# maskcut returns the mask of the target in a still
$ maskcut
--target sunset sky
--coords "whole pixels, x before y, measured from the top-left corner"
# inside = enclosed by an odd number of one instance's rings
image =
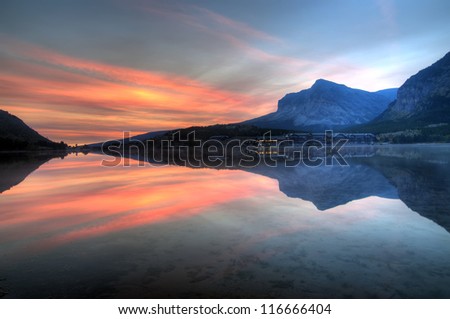
[[[109,0],[40,1],[2,0],[0,4],[0,108],[18,116],[43,135],[57,141],[63,140],[69,143],[90,143],[120,137],[123,130],[136,133],[190,126],[237,122],[275,111],[278,100],[287,93],[307,88],[319,77],[370,91],[399,86],[410,76],[439,59],[450,50],[450,1],[406,1],[382,0],[360,1],[268,1],[179,1]]]

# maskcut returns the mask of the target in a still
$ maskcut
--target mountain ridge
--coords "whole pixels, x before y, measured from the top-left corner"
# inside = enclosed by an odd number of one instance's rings
[[[408,118],[428,110],[433,107],[433,103],[432,99],[437,96],[448,98],[448,103],[450,106],[450,51],[445,56],[428,67],[421,70],[406,80],[404,84],[399,88],[396,100],[380,115],[379,120],[388,119]]]
[[[62,142],[58,143],[52,141],[44,137],[25,123],[25,122],[16,116],[4,110],[0,110],[0,150],[29,150],[46,148],[53,149],[64,149],[68,146]]]
[[[450,134],[450,51],[445,56],[429,66],[419,71],[407,79],[398,91],[396,100],[389,104],[388,108],[373,120],[365,124],[353,127],[349,130],[356,131],[378,133],[382,133],[395,132],[409,130],[417,130],[416,135],[421,135],[425,141],[438,139]]]
[[[289,93],[279,100],[277,111],[264,115],[260,117],[242,122],[242,124],[247,124],[269,128],[278,128],[300,130],[313,130],[334,129],[368,122],[383,112],[391,101],[392,96],[396,93],[396,89],[388,89],[375,92],[370,92],[358,89],[350,88],[343,84],[336,83],[323,79],[318,79],[310,88],[293,93]]]

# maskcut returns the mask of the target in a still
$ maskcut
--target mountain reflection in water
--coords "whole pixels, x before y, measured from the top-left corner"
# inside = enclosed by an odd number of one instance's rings
[[[375,149],[372,157],[352,157],[349,167],[258,167],[246,169],[195,169],[177,166],[139,167],[100,167],[100,160],[106,157],[93,154],[54,159],[43,165],[49,158],[8,161],[0,164],[0,172],[7,177],[0,180],[0,270],[0,291],[6,291],[5,297],[77,297],[81,298],[96,297],[283,297],[298,298],[353,297],[445,297],[450,298],[450,243],[449,202],[450,186],[449,145],[428,145],[424,146],[383,146]]]
[[[280,190],[290,197],[303,199],[312,202],[320,210],[326,210],[355,200],[373,196],[392,199],[399,198],[410,208],[423,216],[432,220],[450,232],[450,147],[443,145],[431,145],[415,148],[408,146],[393,145],[381,147],[375,151],[373,156],[348,158],[349,166],[322,166],[311,168],[300,166],[290,168],[281,166],[273,168],[265,166],[259,166],[248,171],[271,177],[278,180]]]

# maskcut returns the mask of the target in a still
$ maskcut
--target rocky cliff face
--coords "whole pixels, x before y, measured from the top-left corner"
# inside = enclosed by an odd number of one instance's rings
[[[425,118],[430,121],[430,124],[435,121],[440,122],[445,121],[450,118],[450,51],[443,58],[427,68],[422,70],[415,75],[411,77],[399,88],[396,101],[391,104],[388,108],[376,121],[405,119],[414,117]],[[435,113],[433,117],[432,111]],[[444,118],[440,117],[444,114]]]
[[[302,130],[316,130],[331,129],[365,123],[373,119],[385,110],[392,100],[392,96],[396,93],[395,89],[385,90],[377,92],[369,92],[350,88],[344,85],[321,79],[318,79],[311,88],[295,93],[288,94],[278,102],[278,108],[276,112],[251,120],[243,123],[269,128],[280,128]]]

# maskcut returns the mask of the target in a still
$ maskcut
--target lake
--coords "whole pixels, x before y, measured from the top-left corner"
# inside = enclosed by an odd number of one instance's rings
[[[336,298],[450,298],[450,145],[386,145],[372,148],[371,153],[348,158],[350,166],[288,167],[265,167],[224,169],[194,168],[170,165],[140,165],[132,160],[130,167],[103,167],[100,162],[109,156],[96,154],[70,154],[64,158],[24,157],[3,159],[0,163],[0,292],[4,298]]]

